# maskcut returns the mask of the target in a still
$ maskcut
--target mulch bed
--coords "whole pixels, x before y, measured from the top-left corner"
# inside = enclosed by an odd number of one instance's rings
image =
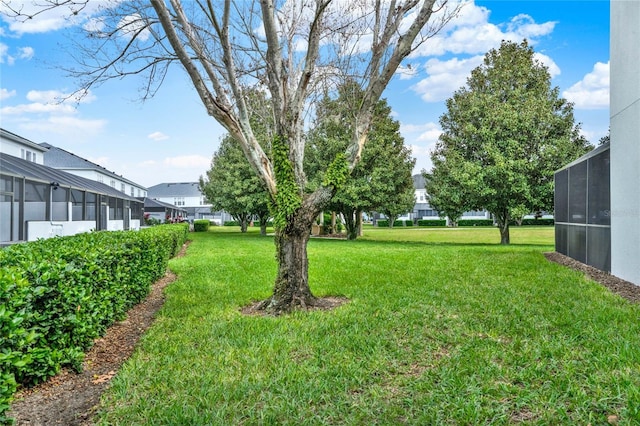
[[[16,425],[69,425],[93,425],[92,419],[99,404],[101,395],[107,388],[122,364],[131,356],[140,337],[152,323],[156,313],[164,302],[163,289],[176,279],[175,275],[168,271],[166,276],[154,284],[148,297],[128,312],[127,318],[111,327],[103,338],[97,340],[86,356],[83,366],[83,372],[79,374],[65,370],[45,383],[19,393],[8,415],[16,419]],[[582,272],[619,295],[636,303],[640,303],[640,287],[567,257],[558,253],[545,253],[545,257],[549,260]],[[335,307],[346,301],[340,298],[328,299]],[[181,253],[185,254],[186,244]]]

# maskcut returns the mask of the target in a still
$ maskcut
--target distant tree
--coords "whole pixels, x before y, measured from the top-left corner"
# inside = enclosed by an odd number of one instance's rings
[[[438,205],[443,209],[448,205],[466,210],[485,209],[492,214],[500,230],[501,244],[510,244],[509,222],[523,211],[553,210],[553,172],[593,148],[579,133],[580,126],[575,124],[572,104],[559,97],[559,88],[551,88],[551,77],[546,67],[534,58],[534,51],[525,40],[521,44],[503,41],[499,49],[493,49],[486,54],[483,64],[472,71],[466,86],[460,89],[446,102],[447,110],[439,119],[443,132],[432,155],[434,169],[427,176]],[[445,198],[436,199],[446,193],[449,187],[461,192],[450,200],[455,203],[447,203]]]
[[[610,142],[610,129],[609,129],[606,135],[600,138],[599,141],[598,145],[602,145],[606,144]]]
[[[368,149],[364,151],[361,160],[344,183],[332,198],[327,208],[343,214],[348,239],[356,239],[361,228],[361,212],[376,210],[393,217],[410,211],[415,203],[412,173],[415,162],[399,131],[399,123],[391,117],[391,109],[383,98],[376,104],[368,137],[370,144]],[[312,182],[317,184],[325,178],[323,172],[334,158],[348,146],[350,136],[356,123],[355,111],[364,94],[357,84],[346,82],[339,87],[337,97],[333,99],[326,97],[317,105],[317,120],[313,129],[308,136],[307,170]]]
[[[467,188],[462,183],[469,185],[471,181],[470,176],[463,176],[459,177],[455,174],[465,174],[464,163],[456,163],[456,160],[462,161],[460,159],[456,159],[453,154],[445,161],[438,158],[433,158],[433,169],[430,174],[423,170],[422,174],[425,180],[425,189],[427,193],[427,199],[432,208],[436,210],[440,216],[447,216],[452,226],[456,226],[459,219],[467,209],[468,201],[465,194],[473,189]]]
[[[200,176],[199,185],[201,191],[212,206],[212,210],[223,210],[229,213],[239,224],[242,232],[246,232],[253,215],[258,215],[261,226],[261,233],[266,234],[266,224],[269,218],[268,202],[269,196],[264,185],[248,164],[240,147],[230,135],[225,135],[222,140],[220,147],[214,154],[210,168],[206,173],[206,177]]]

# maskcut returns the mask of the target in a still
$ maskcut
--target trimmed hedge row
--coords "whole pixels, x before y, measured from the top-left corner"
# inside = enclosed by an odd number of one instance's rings
[[[65,365],[80,371],[85,351],[116,321],[123,318],[127,310],[145,298],[150,289],[150,285],[165,274],[169,259],[175,255],[188,237],[189,224],[160,225],[138,231],[95,232],[66,237],[59,237],[11,246],[0,251],[0,423],[9,422],[5,415],[18,385],[28,386],[39,383],[56,374]]]
[[[418,220],[417,222],[418,226],[432,226],[430,227],[446,226],[446,220],[444,219],[427,219],[425,220]]]

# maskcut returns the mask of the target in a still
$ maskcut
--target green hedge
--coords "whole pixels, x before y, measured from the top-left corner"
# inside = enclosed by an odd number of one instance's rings
[[[0,251],[0,424],[7,421],[5,414],[18,386],[28,386],[42,382],[54,375],[65,365],[80,370],[85,350],[92,346],[94,340],[104,334],[108,326],[123,318],[127,310],[145,298],[150,289],[150,285],[165,274],[169,259],[177,253],[188,237],[189,225],[184,223],[158,226],[137,231],[95,232],[66,237],[59,237],[11,246]]]
[[[429,226],[433,227],[446,226],[446,220],[442,219],[424,219],[422,220],[418,220],[417,222],[418,226]]]
[[[389,227],[389,221],[387,220],[378,220],[377,222],[377,226],[380,227]]]
[[[493,220],[489,219],[460,219],[462,220],[458,220],[457,225],[461,227],[478,226],[493,226]]]
[[[237,221],[225,221],[223,224],[223,226],[240,226],[240,223]]]
[[[554,219],[545,219],[542,218],[538,219],[523,219],[521,225],[524,226],[549,226],[554,225]]]
[[[194,220],[194,232],[207,232],[210,226],[210,221],[207,219],[197,219],[199,220]]]

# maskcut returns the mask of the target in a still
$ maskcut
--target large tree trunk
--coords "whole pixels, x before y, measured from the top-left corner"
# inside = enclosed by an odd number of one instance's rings
[[[505,211],[495,215],[496,220],[500,233],[501,239],[500,244],[505,245],[510,244],[510,240],[509,223],[510,219],[508,211]]]
[[[331,198],[333,194],[333,190],[329,188],[321,188],[305,200],[300,208],[288,218],[286,226],[281,229],[276,228],[275,237],[276,253],[278,269],[272,296],[257,307],[275,315],[291,312],[296,309],[306,309],[318,306],[324,306],[323,301],[315,297],[310,290],[308,278],[308,267],[307,244],[310,238],[312,225],[322,208]]]
[[[362,224],[363,214],[361,210],[356,210],[355,214],[356,216],[356,220],[357,236],[361,236],[363,235],[363,231]]]
[[[346,208],[342,213],[345,221],[345,228],[348,240],[355,240],[358,235],[358,231],[357,220],[355,220],[355,212]]]

